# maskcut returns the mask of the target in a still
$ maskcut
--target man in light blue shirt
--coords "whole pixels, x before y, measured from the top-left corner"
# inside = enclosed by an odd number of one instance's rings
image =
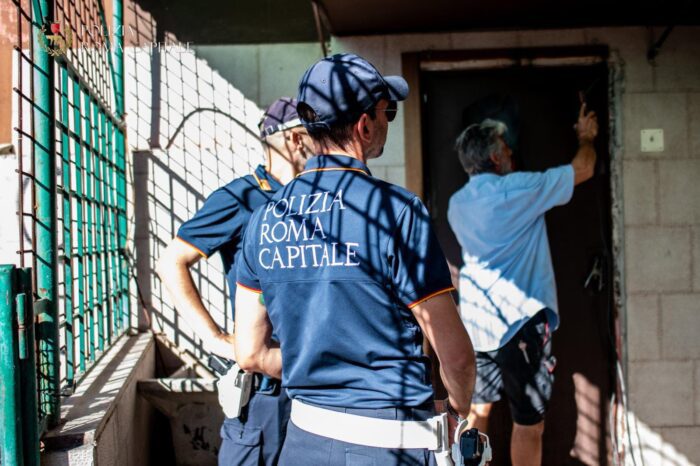
[[[547,235],[544,215],[550,208],[568,203],[573,194],[574,186],[591,178],[594,172],[596,155],[593,144],[598,128],[595,113],[586,113],[585,104],[581,107],[576,130],[580,146],[571,164],[553,168],[542,172],[514,172],[511,151],[503,137],[507,130],[503,123],[491,119],[467,127],[457,139],[456,147],[463,167],[470,177],[469,181],[450,198],[448,220],[461,246],[464,264],[459,279],[460,313],[477,353],[477,382],[472,400],[471,423],[485,432],[491,405],[505,393],[514,422],[511,443],[511,459],[514,466],[540,464],[545,409],[551,393],[555,360],[551,353],[550,333],[559,326],[556,286]]]

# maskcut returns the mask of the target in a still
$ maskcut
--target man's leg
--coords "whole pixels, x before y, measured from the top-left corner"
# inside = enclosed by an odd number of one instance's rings
[[[470,428],[476,427],[480,431],[488,434],[488,420],[493,403],[500,399],[503,386],[501,371],[493,357],[497,352],[480,352],[476,351],[476,382],[472,398],[472,402],[468,419]]]
[[[511,458],[513,466],[532,465],[540,465],[542,460],[542,434],[544,430],[544,416],[552,391],[553,379],[553,360],[551,356],[551,343],[547,329],[545,313],[541,312],[528,321],[498,353],[495,358],[501,367],[504,389],[509,402],[511,414],[514,422],[511,440]]]
[[[513,427],[511,441],[511,458],[513,466],[540,466],[542,459],[542,434],[544,430],[544,420],[534,425],[521,425],[513,422]]]

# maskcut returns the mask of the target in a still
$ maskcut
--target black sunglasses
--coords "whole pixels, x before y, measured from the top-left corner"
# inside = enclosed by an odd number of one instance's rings
[[[384,110],[386,117],[388,122],[392,122],[396,117],[398,110],[396,101],[389,101],[387,106]]]

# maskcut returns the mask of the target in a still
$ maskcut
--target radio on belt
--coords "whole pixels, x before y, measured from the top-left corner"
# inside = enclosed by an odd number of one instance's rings
[[[210,354],[208,362],[209,366],[219,377],[216,383],[219,401],[224,413],[227,418],[235,418],[239,417],[242,409],[248,403],[252,389],[253,381],[253,374],[244,372],[234,361],[224,358],[214,354]]]
[[[226,374],[234,364],[234,361],[226,358],[221,357],[211,352],[208,359],[208,367],[214,371],[217,375],[222,376]]]
[[[492,460],[492,451],[488,436],[480,432],[475,428],[467,429],[467,421],[463,420],[457,427],[452,448],[452,456],[455,466],[484,466]]]

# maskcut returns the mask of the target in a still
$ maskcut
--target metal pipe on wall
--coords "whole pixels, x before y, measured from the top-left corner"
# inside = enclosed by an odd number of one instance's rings
[[[126,327],[131,328],[130,314],[130,298],[129,285],[130,281],[129,266],[127,259],[128,224],[127,217],[127,193],[126,170],[128,169],[126,161],[126,144],[124,120],[125,105],[124,84],[124,12],[122,0],[113,0],[114,56],[113,64],[114,70],[113,74],[116,108],[116,116],[120,123],[115,132],[114,158],[118,172],[116,177],[117,189],[117,215],[119,270],[119,297],[118,301],[120,328],[124,325],[124,320],[127,320]]]
[[[40,409],[47,416],[48,426],[57,425],[60,416],[59,409],[60,360],[59,355],[59,325],[57,295],[56,183],[53,84],[53,61],[46,47],[41,26],[53,18],[53,0],[33,0],[32,5],[33,76],[34,98],[33,114],[34,130],[34,146],[36,203],[34,207],[36,218],[36,291],[38,299],[47,299],[47,305],[37,317],[37,334],[39,354],[39,367]]]
[[[113,0],[113,15],[114,43],[113,47],[114,53],[114,72],[113,74],[116,110],[115,114],[118,119],[123,120],[125,107],[124,102],[124,35],[123,12],[123,2],[120,0]]]

